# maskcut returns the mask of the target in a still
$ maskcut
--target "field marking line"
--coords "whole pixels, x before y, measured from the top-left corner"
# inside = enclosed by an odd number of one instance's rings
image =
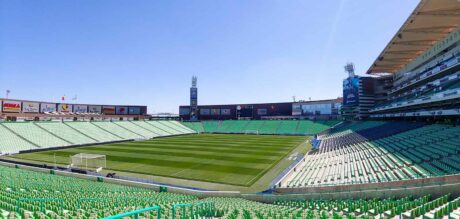
[[[249,186],[251,186],[255,183],[261,178],[263,177],[263,175],[259,177],[259,175],[268,173],[271,169],[272,169],[288,156],[288,154],[292,153],[292,152],[300,146],[304,144],[307,140],[303,142],[301,142],[297,145],[296,146],[292,146],[291,150],[290,150],[283,156],[274,163],[273,163],[266,168],[250,180],[249,183],[253,183]],[[283,168],[280,173],[285,170]],[[293,160],[292,162],[294,162]],[[276,179],[276,176],[275,177]],[[260,178],[257,178],[258,177]],[[254,181],[255,180],[257,181]]]
[[[177,176],[177,174],[179,174],[187,170],[193,170],[193,169],[202,165],[209,164],[207,163],[198,163],[188,168],[183,169],[175,173],[171,174],[171,176]]]

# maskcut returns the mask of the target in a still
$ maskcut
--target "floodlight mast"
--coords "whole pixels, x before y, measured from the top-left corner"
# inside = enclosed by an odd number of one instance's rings
[[[346,73],[347,72],[349,76],[350,77],[354,77],[355,75],[355,67],[353,63],[352,62],[348,62],[344,67]]]
[[[198,93],[197,82],[197,78],[198,77],[194,76],[192,78],[192,85],[190,89],[190,119],[191,121],[195,121],[198,120]]]
[[[196,88],[197,86],[197,78],[198,77],[194,76],[192,78],[192,88]]]

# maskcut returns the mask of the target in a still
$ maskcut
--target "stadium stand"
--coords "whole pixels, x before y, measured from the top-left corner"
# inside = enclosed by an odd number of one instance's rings
[[[175,123],[171,121],[147,121],[147,122],[161,130],[166,134],[164,135],[178,135],[182,134],[195,133],[187,128],[181,129],[183,128],[179,126],[183,126],[179,123]]]
[[[118,124],[119,124],[119,122],[115,123],[116,122],[104,121],[100,121],[96,122],[93,122],[91,123],[106,131],[122,139],[137,139],[142,138],[142,136],[131,131]]]
[[[203,123],[204,131],[207,133],[212,133],[216,132],[219,126],[220,126],[220,122],[216,121],[203,121],[205,122],[201,122]]]
[[[147,139],[162,136],[177,135],[195,133],[193,130],[183,126],[179,123],[174,121],[119,121],[113,122],[107,121],[85,122],[52,122],[47,121],[43,122],[12,122],[0,123],[0,153],[16,153],[20,151],[77,145],[80,145],[138,139]],[[157,127],[151,124],[159,125]]]
[[[103,142],[118,141],[123,140],[123,139],[104,130],[95,125],[91,122],[66,122],[65,124],[86,135],[98,141],[99,142]]]
[[[142,121],[134,123],[130,121],[118,121],[113,123],[120,126],[129,131],[138,135],[142,138],[151,138],[156,137],[159,135],[155,133],[138,125],[136,125],[144,122]]]
[[[40,148],[38,146],[25,139],[21,137],[4,126],[0,125],[0,153],[17,152],[23,150],[27,150]]]
[[[327,121],[294,120],[226,120],[224,121],[214,121],[192,122],[183,122],[182,124],[198,132],[215,133],[235,133],[258,134],[266,134],[289,135],[312,135],[320,133],[339,123],[337,120]]]
[[[24,122],[20,123],[3,123],[2,125],[23,138],[31,142],[40,147],[44,148],[70,145],[71,143],[64,140],[54,135],[48,131],[42,128],[31,122]]]
[[[73,144],[84,144],[97,143],[97,141],[87,136],[68,126],[65,123],[61,122],[38,122],[40,123],[35,123],[35,124],[65,140]]]
[[[184,125],[189,128],[189,129],[194,130],[199,133],[200,133],[204,132],[204,128],[202,123],[200,122],[188,122],[184,123],[181,123]]]
[[[445,216],[457,219],[460,215],[460,198],[448,194],[438,197],[423,196],[414,198],[410,197],[380,199],[338,200],[311,200],[289,199],[283,198],[270,204],[247,200],[242,198],[212,197],[201,199],[193,195],[176,194],[165,192],[157,192],[147,189],[107,183],[88,180],[15,168],[0,166],[0,175],[4,180],[0,180],[0,186],[5,189],[0,190],[0,218],[103,218],[154,206],[160,206],[159,210],[140,213],[139,218],[201,218],[205,217],[234,219],[239,218],[247,219],[256,218],[367,218],[391,218],[398,215],[407,218],[415,218],[422,215],[428,218],[441,218]]]
[[[322,137],[320,149],[311,155],[307,155],[297,174],[287,183],[286,187],[299,187],[325,185],[332,185],[382,182],[413,179],[456,174],[460,173],[460,149],[459,145],[460,127],[443,124],[424,125],[423,123],[407,122],[386,122],[376,126],[376,122],[366,122],[366,124],[351,124],[340,127],[338,132],[331,133]]]
[[[180,131],[185,134],[195,133],[195,131],[187,127],[176,121],[163,121],[163,123],[165,123],[169,124],[169,126],[174,128]]]

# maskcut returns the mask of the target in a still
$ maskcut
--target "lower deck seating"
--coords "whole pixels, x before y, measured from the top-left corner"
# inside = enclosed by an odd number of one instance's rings
[[[225,120],[223,121],[214,121],[192,122],[183,122],[184,125],[198,132],[217,133],[232,133],[255,134],[264,134],[287,135],[314,135],[322,132],[339,123],[337,120],[315,121],[307,120]]]
[[[96,126],[112,134],[113,135],[118,137],[122,139],[135,139],[144,138],[141,135],[131,131],[119,125],[119,122],[102,121],[98,122],[91,122]]]
[[[47,130],[57,136],[73,144],[83,144],[96,143],[97,141],[81,133],[62,122],[41,122],[39,123],[34,123],[37,125]]]
[[[20,136],[9,130],[7,128],[0,124],[0,153],[4,153],[17,152],[23,150],[27,150],[40,148],[38,146],[20,137]]]
[[[54,135],[50,132],[42,128],[31,122],[21,122],[17,123],[4,123],[3,125],[9,129],[16,134],[38,146],[43,148],[72,145],[71,143],[64,140]]]
[[[105,121],[85,122],[81,121],[69,122],[62,122],[14,122],[0,123],[0,153],[16,153],[20,151],[36,149],[42,149],[65,146],[87,144],[110,142],[137,139],[147,139],[162,136],[177,135],[195,133],[193,130],[184,126],[178,122],[174,121]]]
[[[177,194],[166,192],[157,192],[147,189],[95,181],[26,170],[21,167],[15,168],[0,166],[0,188],[5,188],[0,191],[0,219],[76,218],[87,219],[103,218],[153,206],[160,206],[160,210],[141,213],[138,218],[150,219],[183,218],[224,218],[228,219],[277,218],[305,218],[309,219],[326,218],[391,218],[401,215],[405,218],[416,218],[422,215],[426,218],[441,218],[448,215],[452,218],[460,218],[460,198],[449,194],[438,197],[423,196],[419,197],[409,197],[378,199],[320,200],[290,199],[284,195],[270,204],[238,198],[212,197],[201,199],[192,195]]]
[[[338,146],[333,143],[325,144],[323,140],[319,150],[311,155],[307,155],[298,172],[287,184],[288,187],[299,187],[325,185],[368,183],[413,179],[454,174],[460,174],[460,127],[448,125],[434,124],[436,125],[428,125],[397,134],[375,140],[349,141]],[[343,140],[348,136],[354,138],[355,134],[346,136],[330,137],[329,140],[336,138]]]
[[[144,123],[144,121],[138,121],[134,122],[128,121],[117,121],[119,122],[114,122],[115,124],[120,126],[127,130],[128,130],[133,133],[135,133],[141,138],[152,138],[160,135],[154,132],[149,129],[147,129],[143,126],[138,124]]]
[[[186,122],[182,123],[182,124],[192,130],[194,130],[198,133],[200,133],[204,132],[204,128],[201,122]]]
[[[123,140],[122,138],[111,133],[106,131],[106,130],[100,128],[99,126],[95,125],[91,122],[66,122],[65,124],[81,133],[82,133],[98,141],[99,142],[106,142]]]

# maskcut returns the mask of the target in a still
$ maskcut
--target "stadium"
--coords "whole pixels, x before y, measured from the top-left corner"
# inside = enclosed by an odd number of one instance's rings
[[[80,219],[107,218],[226,218],[230,219],[271,218],[335,218],[460,218],[460,0],[421,0],[387,45],[378,45],[384,50],[379,54],[370,54],[376,58],[364,76],[356,75],[352,62],[345,65],[348,76],[340,86],[344,97],[303,101],[198,105],[198,78],[192,77],[188,104],[177,105],[178,115],[151,114],[147,105],[78,103],[74,101],[52,101],[0,98],[0,218],[10,219],[25,218],[76,218]]]

